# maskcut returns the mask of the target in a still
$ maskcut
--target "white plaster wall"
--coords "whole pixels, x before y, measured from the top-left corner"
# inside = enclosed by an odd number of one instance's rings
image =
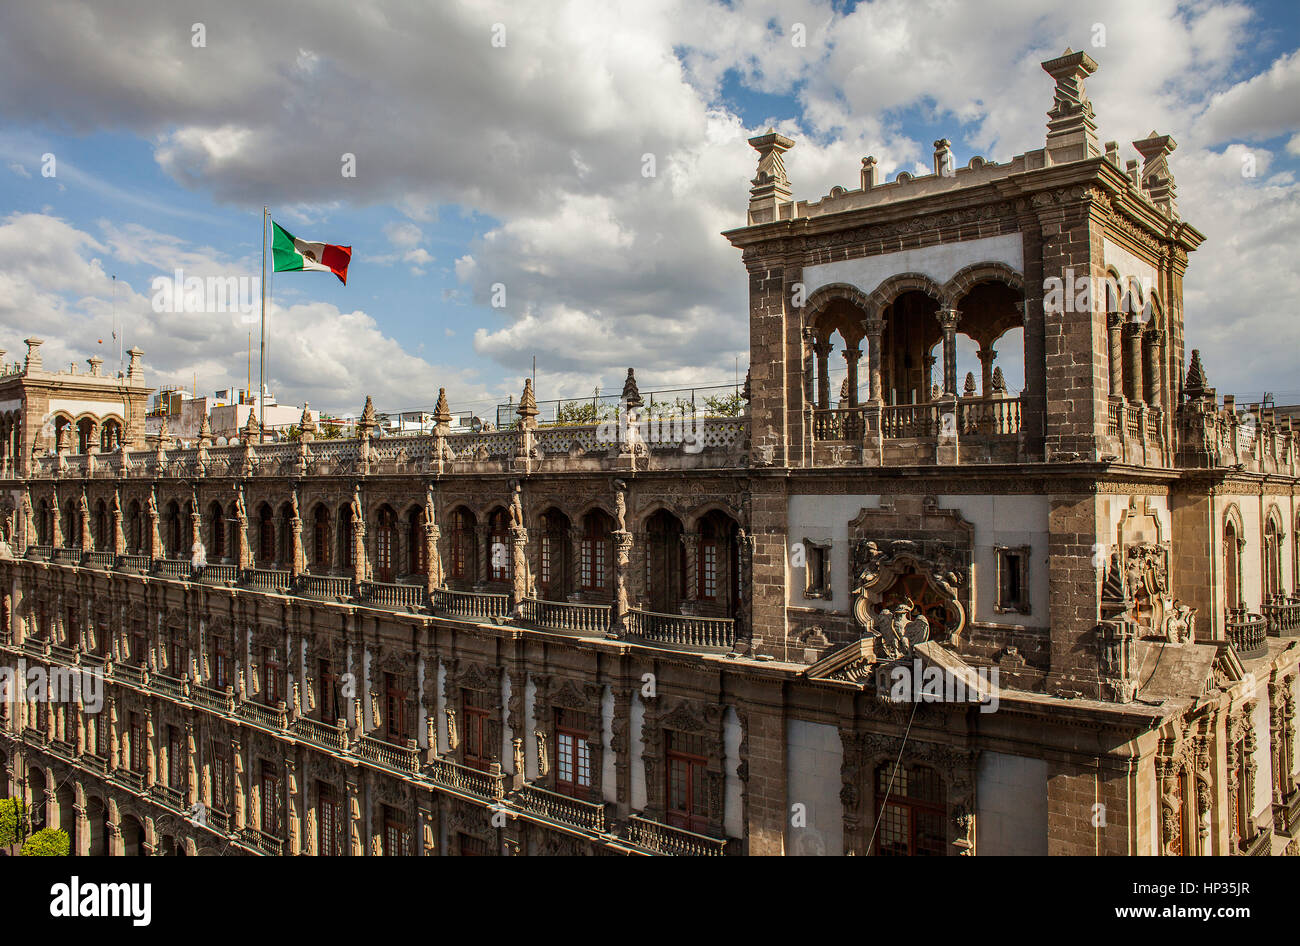
[[[982,856],[1045,856],[1048,852],[1048,768],[1045,760],[985,750],[980,754],[977,769],[976,805],[977,853]]]
[[[501,673],[501,691],[502,707],[506,708],[505,717],[502,721],[502,743],[500,749],[500,756],[503,771],[507,774],[514,775],[515,771],[513,744],[513,730],[508,723],[509,715],[508,710],[512,689],[512,685],[509,673]]]
[[[59,398],[50,398],[48,410],[50,414],[61,412],[66,412],[74,418],[81,414],[90,414],[103,418],[114,416],[120,421],[125,415],[124,401],[100,401],[81,399]]]
[[[729,837],[744,838],[743,801],[740,781],[738,775],[740,745],[742,740],[742,728],[734,707],[728,706],[724,716],[724,772],[725,780],[724,803],[724,830]]]
[[[1023,272],[1023,245],[1020,235],[1012,234],[952,243],[806,267],[803,271],[803,279],[808,297],[823,286],[835,283],[848,283],[869,294],[884,280],[895,275],[911,272],[923,273],[942,285],[965,266],[985,262],[1002,262],[1018,272]]]
[[[536,779],[540,777],[538,761],[538,753],[536,739],[532,735],[536,729],[536,717],[535,713],[536,695],[536,685],[530,674],[525,687],[524,714],[526,731],[524,741],[526,774],[529,779]]]
[[[614,705],[613,689],[608,685],[603,688],[601,704],[602,726],[602,776],[603,796],[606,802],[617,802],[617,773],[615,753],[612,748]]]
[[[1215,512],[1212,529],[1217,571],[1220,575],[1216,596],[1222,607],[1226,605],[1226,574],[1222,566],[1225,561],[1223,541],[1227,510],[1234,505],[1240,514],[1243,528],[1241,533],[1246,542],[1240,554],[1241,566],[1241,595],[1246,607],[1252,611],[1258,612],[1262,597],[1262,568],[1261,561],[1263,536],[1258,497],[1226,495],[1211,497]]]
[[[645,772],[643,762],[644,747],[643,740],[643,731],[645,710],[638,692],[634,692],[630,711],[629,744],[631,752],[630,807],[635,811],[643,811],[647,802]]]
[[[1147,301],[1152,288],[1158,290],[1155,268],[1105,237],[1103,243],[1103,258],[1106,266],[1115,268],[1125,283],[1131,279],[1137,280],[1142,289],[1143,302]],[[1080,272],[1075,275],[1087,276],[1087,272]],[[1121,284],[1121,291],[1125,288]]]
[[[1252,815],[1258,817],[1271,807],[1273,781],[1269,719],[1269,704],[1266,698],[1257,699],[1253,717],[1256,745],[1254,755],[1256,766]],[[1261,686],[1260,691],[1266,693],[1265,688]]]
[[[787,854],[839,856],[843,854],[843,812],[839,797],[843,752],[838,729],[831,725],[791,719],[787,724],[787,798],[790,805],[805,805],[806,827],[794,827],[787,816]]]
[[[936,497],[941,509],[954,509],[974,525],[974,621],[1040,627],[1048,626],[1048,589],[1047,574],[1049,501],[1043,496],[950,495]],[[788,505],[789,538],[788,561],[791,576],[789,605],[845,612],[851,607],[851,548],[848,535],[848,524],[864,509],[878,509],[880,496],[863,494],[843,496],[791,495]],[[996,563],[994,546],[1030,546],[1030,614],[1000,614],[996,612]],[[793,544],[806,541],[831,544],[831,577],[833,597],[829,599],[805,599],[806,568],[793,566]]]

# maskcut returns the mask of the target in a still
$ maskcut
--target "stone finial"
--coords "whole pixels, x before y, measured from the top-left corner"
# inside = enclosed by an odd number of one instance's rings
[[[25,371],[42,370],[42,360],[39,349],[45,340],[35,337],[30,337],[24,340],[27,347],[27,353],[25,361]]]
[[[1098,64],[1084,52],[1075,52],[1068,47],[1063,56],[1043,62],[1041,66],[1056,82],[1053,108],[1046,114],[1049,119],[1046,147],[1050,164],[1059,164],[1081,160],[1102,154],[1096,136],[1096,124],[1092,107],[1085,90],[1084,79],[1095,72]]]
[[[1105,143],[1105,159],[1117,169],[1121,168],[1118,150],[1118,143],[1115,141],[1109,141]]]
[[[303,411],[299,423],[299,430],[304,439],[312,439],[317,430],[317,426],[309,406],[309,402],[305,401]]]
[[[877,160],[872,154],[861,159],[861,188],[865,191],[880,185],[881,181],[881,172]]]
[[[963,391],[963,397],[972,398],[976,396],[977,390],[976,382],[973,372],[968,372],[965,377]]]
[[[198,440],[201,445],[206,446],[210,444],[213,438],[208,416],[205,412],[201,418],[200,427],[198,433]]]
[[[933,167],[935,175],[951,177],[955,174],[955,161],[951,146],[951,141],[945,138],[934,141]]]
[[[87,359],[87,362],[90,368],[90,372],[91,376],[98,377],[102,374],[101,370],[104,360],[97,356],[93,356]]]
[[[1190,398],[1202,398],[1209,390],[1207,377],[1201,362],[1199,350],[1193,348],[1183,387],[1185,395]]]
[[[623,389],[621,399],[629,409],[640,407],[645,403],[639,393],[638,386],[634,374],[634,369],[629,368]]]
[[[532,381],[529,377],[526,381],[516,413],[521,419],[521,426],[532,428],[537,426],[536,418],[539,414],[532,386]]]
[[[158,442],[160,447],[166,446],[169,440],[169,431],[167,421],[167,415],[163,414],[161,421],[158,436]]]
[[[769,222],[778,219],[779,205],[790,201],[792,195],[782,155],[794,146],[794,141],[779,134],[770,128],[765,134],[749,139],[749,143],[759,154],[756,176],[752,181],[748,220],[750,225]]]
[[[1111,617],[1127,611],[1131,602],[1125,581],[1118,551],[1113,551],[1110,560],[1104,579],[1102,588],[1101,601],[1103,617]]]
[[[261,426],[257,417],[255,408],[251,408],[248,420],[241,434],[241,439],[248,443],[260,441],[261,433]]]
[[[440,432],[445,433],[448,431],[452,416],[450,411],[446,394],[445,387],[441,387],[433,415],[436,427]]]
[[[127,373],[127,378],[131,380],[138,380],[142,378],[142,359],[144,352],[136,346],[127,351],[130,359],[128,364]]]
[[[1143,162],[1140,177],[1141,187],[1146,191],[1152,202],[1170,216],[1176,216],[1176,186],[1168,164],[1168,157],[1178,146],[1172,137],[1152,131],[1147,138],[1132,143],[1142,156]]]
[[[363,438],[367,437],[373,432],[377,425],[377,416],[371,396],[367,395],[366,401],[361,415],[357,424],[358,437]]]
[[[995,367],[992,376],[991,381],[992,393],[997,394],[1007,394],[1007,385],[1001,367]]]

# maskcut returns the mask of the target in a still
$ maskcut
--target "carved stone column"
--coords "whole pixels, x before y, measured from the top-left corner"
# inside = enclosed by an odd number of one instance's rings
[[[868,397],[872,404],[882,404],[882,380],[881,375],[882,353],[881,349],[884,324],[883,318],[875,317],[864,320],[864,325],[868,346]]]
[[[244,763],[242,753],[242,749],[239,738],[235,737],[231,741],[232,777],[232,796],[234,827],[237,832],[242,830],[246,826],[245,809],[245,786]]]
[[[200,793],[199,758],[196,748],[195,729],[193,721],[186,721],[185,728],[187,755],[187,804],[191,810],[200,801]]]
[[[291,857],[299,854],[301,850],[301,819],[299,811],[302,800],[298,782],[296,761],[291,758],[286,758],[285,762],[287,797],[286,804],[287,811],[288,853]]]
[[[1123,324],[1123,337],[1125,350],[1124,393],[1129,402],[1135,404],[1143,399],[1143,372],[1141,339],[1144,328],[1142,322],[1130,321]]]
[[[846,347],[842,353],[846,363],[848,390],[848,407],[856,407],[858,403],[858,365],[862,353],[859,347]]]
[[[830,391],[828,358],[834,346],[827,340],[818,340],[813,343],[813,349],[816,356],[817,378],[817,409],[825,410],[830,408]]]
[[[936,315],[941,326],[943,341],[943,393],[950,396],[957,396],[957,368],[955,334],[961,316],[957,309],[945,306],[938,309]]]
[[[978,352],[978,357],[981,364],[981,397],[990,397],[993,392],[993,368],[997,353],[994,349],[981,347]]]
[[[1155,409],[1163,406],[1163,396],[1161,370],[1166,334],[1163,330],[1151,328],[1146,331],[1144,349],[1148,393],[1147,403]]]
[[[1124,393],[1123,351],[1122,334],[1124,322],[1123,316],[1118,312],[1114,312],[1107,315],[1108,347],[1109,386],[1110,397],[1122,397]]]
[[[699,534],[683,532],[681,539],[685,546],[685,580],[686,586],[683,590],[685,601],[696,602],[699,582],[698,577],[698,560]]]
[[[627,589],[628,570],[633,542],[633,535],[630,531],[622,530],[612,533],[615,556],[615,594],[610,616],[610,627],[607,637],[614,638],[620,637],[624,631],[625,619],[629,609],[629,601]]]
[[[146,764],[145,777],[145,787],[150,788],[157,782],[158,750],[152,708],[146,708],[144,713],[145,719]]]

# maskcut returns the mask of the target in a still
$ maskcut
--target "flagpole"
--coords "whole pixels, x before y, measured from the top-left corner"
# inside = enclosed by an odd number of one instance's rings
[[[264,370],[265,348],[266,281],[266,268],[267,222],[269,218],[269,208],[264,205],[262,243],[262,268],[260,336],[259,367],[259,396],[258,400],[259,418],[259,442],[263,442],[266,422],[264,400],[265,377]]]

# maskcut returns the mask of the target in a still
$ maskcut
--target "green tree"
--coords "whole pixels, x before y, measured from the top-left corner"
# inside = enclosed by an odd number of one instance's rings
[[[45,828],[31,835],[23,845],[20,856],[68,856],[70,852],[70,840],[68,834],[62,830],[51,828]]]
[[[561,425],[580,425],[597,423],[600,419],[597,405],[590,401],[572,401],[562,403],[558,406],[556,424]]]
[[[710,396],[704,400],[708,413],[717,416],[731,417],[740,415],[744,409],[744,402],[739,392],[726,395]]]
[[[8,847],[16,842],[18,823],[23,810],[22,800],[17,798],[0,799],[0,847]]]

